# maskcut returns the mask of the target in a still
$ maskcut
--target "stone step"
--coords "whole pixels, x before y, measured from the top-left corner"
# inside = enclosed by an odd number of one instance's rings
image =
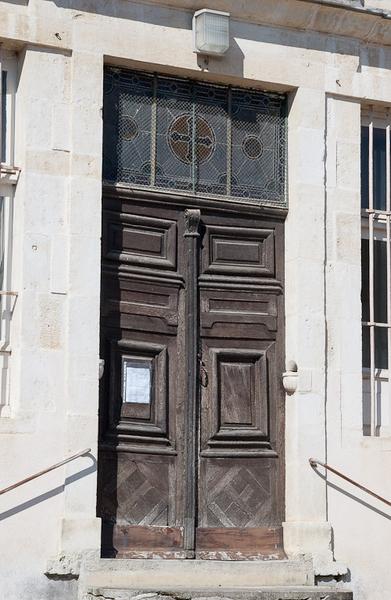
[[[269,586],[309,586],[314,584],[314,575],[312,562],[307,560],[238,561],[173,560],[135,559],[101,559],[85,564],[81,578],[85,589],[96,588],[108,589],[112,588],[128,590],[138,590],[159,591],[163,589],[171,590],[179,588],[183,590],[207,588],[215,590],[221,588],[239,590]]]
[[[81,596],[81,600],[353,600],[353,596],[350,591],[326,587],[302,586],[298,587],[265,587],[257,589],[248,589],[243,591],[228,589],[202,589],[185,591],[178,589],[174,591],[153,591],[151,592],[136,590],[113,588],[90,588]]]

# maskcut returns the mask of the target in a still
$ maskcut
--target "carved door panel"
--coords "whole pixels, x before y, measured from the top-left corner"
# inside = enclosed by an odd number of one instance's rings
[[[283,395],[279,382],[283,366],[282,256],[282,224],[249,219],[204,215],[199,281],[200,307],[200,443],[197,548],[197,555],[202,558],[279,558],[283,556],[281,526],[284,506],[283,457]]]
[[[186,557],[183,547],[183,434],[184,366],[177,358],[185,353],[184,319],[183,226],[183,212],[169,207],[149,206],[138,201],[107,197],[103,201],[101,333],[101,355],[106,363],[101,384],[100,429],[98,488],[98,513],[102,520],[102,552],[104,556],[133,557]]]

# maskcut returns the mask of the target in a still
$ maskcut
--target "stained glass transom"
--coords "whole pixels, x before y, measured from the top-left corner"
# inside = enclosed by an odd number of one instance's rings
[[[104,92],[104,156],[103,173],[105,181],[206,195],[247,198],[275,204],[285,204],[286,138],[285,98],[281,95],[207,84],[186,80],[153,75],[117,68],[108,68],[105,73]]]

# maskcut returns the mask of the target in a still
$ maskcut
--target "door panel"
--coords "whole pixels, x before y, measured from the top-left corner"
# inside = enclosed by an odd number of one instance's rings
[[[102,550],[103,556],[230,559],[283,558],[281,525],[284,515],[283,393],[280,384],[284,356],[282,279],[283,227],[282,220],[205,208],[188,210],[175,199],[150,197],[139,199],[113,194],[103,199],[101,354],[106,363],[101,388],[98,494],[98,513],[102,518]]]
[[[282,369],[279,353],[282,347],[281,280],[281,260],[276,261],[276,239],[281,233],[278,227],[272,228],[254,219],[226,219],[224,225],[215,225],[216,217],[205,215],[203,221],[205,225],[201,261],[203,268],[199,280],[201,309],[200,317],[201,371],[200,424],[199,501],[197,555],[204,558],[282,558],[281,526],[283,507],[283,452],[282,393],[278,383]]]
[[[102,519],[102,552],[104,556],[133,557],[186,557],[183,548],[183,427],[184,369],[177,357],[184,354],[184,299],[182,213],[177,210],[153,207],[140,203],[105,197],[103,216],[101,351],[105,366],[101,388],[98,512]]]

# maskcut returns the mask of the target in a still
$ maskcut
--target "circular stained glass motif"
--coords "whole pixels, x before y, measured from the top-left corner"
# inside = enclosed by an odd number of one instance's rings
[[[242,144],[243,151],[246,156],[250,159],[254,160],[260,158],[263,152],[263,145],[261,141],[258,137],[254,136],[247,136],[244,140]]]
[[[134,118],[129,116],[124,116],[121,120],[121,134],[122,138],[129,141],[137,138],[139,133],[138,125]]]
[[[224,171],[224,173],[221,173],[218,178],[218,182],[221,184],[227,184],[227,175]],[[234,185],[238,185],[238,180],[236,176],[232,174],[231,175],[231,184]]]
[[[192,150],[193,128],[193,117],[186,113],[175,118],[170,125],[168,131],[168,144],[174,156],[182,162],[190,165],[193,161]],[[212,155],[215,149],[215,135],[213,130],[207,121],[200,116],[196,116],[195,121],[195,153],[198,164],[206,162]]]

